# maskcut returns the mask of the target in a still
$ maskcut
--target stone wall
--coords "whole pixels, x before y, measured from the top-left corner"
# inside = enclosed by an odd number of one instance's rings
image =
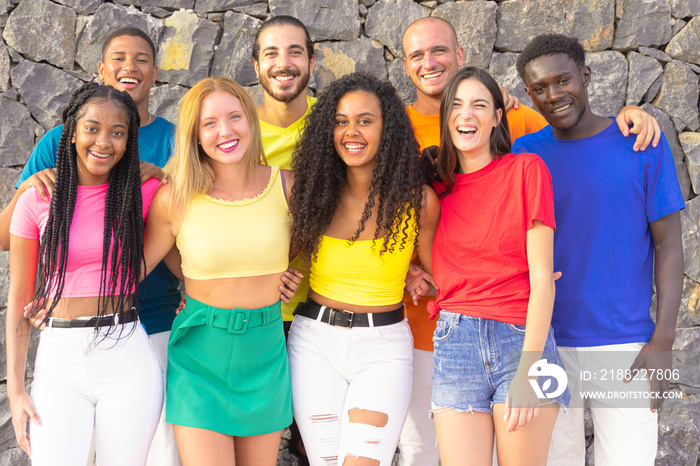
[[[594,77],[590,89],[595,112],[614,115],[626,104],[641,105],[658,118],[672,149],[681,186],[688,203],[682,215],[686,273],[682,306],[678,321],[676,348],[686,351],[675,359],[684,379],[673,387],[684,394],[684,400],[667,401],[660,415],[660,441],[657,465],[696,465],[700,456],[700,407],[697,396],[700,391],[700,227],[700,124],[698,108],[700,61],[700,0],[508,0],[504,1],[386,0],[117,0],[113,3],[96,0],[0,0],[0,203],[5,204],[12,197],[13,186],[36,141],[49,129],[59,123],[60,111],[80,83],[95,79],[102,40],[116,26],[133,25],[148,31],[157,41],[159,74],[152,98],[152,112],[175,122],[177,101],[197,80],[210,75],[227,75],[247,87],[258,102],[261,98],[250,57],[254,33],[261,22],[272,15],[289,14],[300,18],[308,27],[317,48],[317,69],[310,86],[314,93],[346,73],[361,70],[391,80],[408,103],[415,95],[401,63],[401,34],[416,19],[433,14],[453,22],[469,63],[485,67],[526,104],[530,102],[513,67],[518,53],[531,38],[540,33],[558,32],[577,36],[585,46]],[[4,308],[0,308],[0,465],[29,465],[26,456],[16,447],[5,390]],[[0,302],[7,302],[8,254],[0,254]],[[32,376],[30,361],[27,376]]]

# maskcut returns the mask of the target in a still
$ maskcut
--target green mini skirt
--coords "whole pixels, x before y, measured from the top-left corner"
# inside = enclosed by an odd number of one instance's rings
[[[222,309],[206,305],[188,296],[185,307],[174,320],[169,342],[167,376],[166,421],[176,425],[200,428],[234,436],[253,436],[279,431],[292,423],[292,407],[290,375],[281,315],[280,302],[260,309]]]

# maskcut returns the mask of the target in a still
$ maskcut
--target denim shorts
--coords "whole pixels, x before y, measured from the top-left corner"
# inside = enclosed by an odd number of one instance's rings
[[[432,403],[433,411],[444,408],[450,408],[460,412],[474,411],[491,413],[493,404],[506,402],[509,385],[517,371],[525,334],[525,325],[515,325],[489,319],[478,318],[452,312],[441,310],[433,340],[435,367],[433,376]],[[545,395],[558,393],[561,379],[546,381],[554,377],[538,377],[538,386],[547,388],[541,392],[546,396],[539,401],[541,405],[556,402],[567,408],[571,397],[567,388],[553,399]],[[549,366],[557,374],[564,374],[561,382],[566,383],[563,362],[557,350],[553,332],[550,328],[541,359],[546,359],[548,364],[556,365],[563,370]]]

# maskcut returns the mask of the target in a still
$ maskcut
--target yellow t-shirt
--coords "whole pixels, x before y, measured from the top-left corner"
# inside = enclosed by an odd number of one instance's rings
[[[292,155],[298,141],[304,129],[305,121],[317,99],[315,97],[307,96],[308,109],[304,115],[287,128],[275,126],[260,120],[261,133],[264,152],[269,165],[278,166],[284,169],[291,169]],[[281,303],[283,321],[289,321],[293,320],[293,312],[297,304],[306,300],[309,287],[309,270],[305,267],[303,259],[295,258],[289,265],[301,271],[304,277],[295,296],[289,304]]]
[[[414,347],[421,350],[433,351],[432,337],[436,326],[436,320],[432,321],[428,320],[427,304],[435,298],[431,297],[421,297],[417,306],[413,304],[410,295],[404,295],[408,322],[411,327],[414,339]],[[511,143],[520,136],[538,131],[549,123],[536,111],[522,104],[516,109],[512,108],[506,113],[511,136]],[[439,114],[425,115],[416,111],[411,104],[406,109],[413,126],[421,150],[432,145],[439,145],[440,139]],[[418,264],[416,256],[412,260]]]

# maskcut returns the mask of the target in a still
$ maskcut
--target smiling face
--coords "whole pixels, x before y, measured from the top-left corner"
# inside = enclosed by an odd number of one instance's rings
[[[525,67],[524,77],[526,84],[526,90],[538,110],[551,125],[555,131],[562,133],[583,130],[579,127],[582,119],[589,109],[588,95],[586,89],[590,80],[590,68],[586,66],[581,70],[572,59],[565,54],[557,54],[540,56],[528,63]]]
[[[448,82],[464,63],[464,52],[462,47],[457,45],[457,40],[451,28],[443,21],[433,18],[426,18],[415,23],[408,28],[403,37],[404,65],[407,73],[416,87],[418,92],[426,96],[440,98]]]
[[[237,163],[244,160],[250,141],[250,129],[247,117],[239,99],[225,91],[215,91],[206,96],[202,102],[199,113],[197,134],[199,143],[206,154],[210,157],[211,161],[224,164]]]
[[[334,144],[336,151],[345,164],[349,167],[369,167],[373,169],[376,164],[376,157],[381,143],[383,124],[380,100],[373,94],[363,91],[352,91],[345,94],[339,101],[336,109],[334,133]]]
[[[453,101],[453,107],[449,119],[449,130],[452,141],[458,153],[473,158],[490,154],[490,141],[491,133],[501,120],[501,110],[495,108],[492,96],[487,87],[476,79],[463,79],[458,86]]]
[[[258,41],[260,52],[258,57],[254,64],[259,80],[265,92],[276,100],[282,102],[289,102],[295,99],[305,91],[315,64],[315,56],[310,57],[306,48],[306,37],[304,32],[301,28],[290,25],[284,25],[266,28],[260,35]]]
[[[134,36],[118,36],[112,40],[106,49],[102,60],[98,65],[99,77],[106,85],[110,85],[121,91],[127,91],[138,106],[147,101],[151,84],[155,83],[157,68],[154,64],[153,52],[147,41],[140,37]]]
[[[117,164],[124,154],[128,138],[128,120],[126,110],[111,100],[101,102],[87,103],[79,110],[76,128],[71,141],[75,146],[77,158],[78,184],[91,186],[107,183],[112,169]]]

